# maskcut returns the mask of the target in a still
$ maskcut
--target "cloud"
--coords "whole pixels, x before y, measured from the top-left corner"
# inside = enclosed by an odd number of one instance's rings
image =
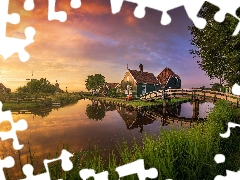
[[[30,53],[31,58],[28,62],[24,63],[19,62],[17,54],[15,54],[6,61],[1,62],[2,67],[9,70],[7,75],[1,77],[10,83],[14,78],[25,79],[34,69],[34,75],[38,78],[45,77],[53,82],[57,79],[61,81],[61,86],[75,87],[84,87],[84,82],[86,77],[91,74],[101,73],[106,77],[107,81],[118,82],[120,81],[125,72],[127,63],[131,69],[137,69],[141,62],[144,66],[144,70],[152,72],[157,76],[165,67],[169,67],[182,77],[182,84],[188,84],[195,81],[189,77],[195,77],[195,79],[203,79],[198,84],[209,82],[204,72],[200,70],[196,62],[189,53],[189,49],[193,48],[190,43],[191,36],[188,27],[191,23],[185,12],[184,8],[181,7],[169,12],[172,18],[172,24],[165,26],[160,25],[161,12],[153,10],[147,8],[145,17],[141,19],[136,18],[133,14],[136,5],[132,3],[124,2],[121,11],[114,15],[111,12],[110,1],[96,0],[82,0],[82,6],[78,9],[72,9],[70,6],[70,1],[57,1],[56,7],[56,11],[62,10],[67,12],[68,18],[66,22],[62,23],[58,21],[48,21],[47,16],[47,1],[35,0],[35,10],[27,12],[23,8],[24,0],[20,0],[14,3],[10,2],[10,12],[20,13],[21,21],[18,25],[7,24],[7,35],[11,37],[24,38],[24,29],[28,26],[32,26],[36,29],[35,42],[25,49]],[[10,84],[8,86],[14,87],[14,85]],[[80,83],[75,85],[76,81]]]

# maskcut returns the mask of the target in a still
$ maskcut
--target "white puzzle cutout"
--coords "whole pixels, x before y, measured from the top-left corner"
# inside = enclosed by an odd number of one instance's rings
[[[23,131],[27,129],[28,125],[26,121],[27,120],[22,119],[15,123],[13,120],[12,116],[11,111],[7,111],[3,112],[2,109],[2,102],[0,102],[0,123],[2,123],[4,121],[9,121],[11,125],[11,130],[7,132],[1,132],[0,130],[0,137],[3,141],[9,139],[13,139],[13,148],[16,150],[20,150],[23,146],[24,145],[20,145],[18,139],[16,132],[17,131]]]
[[[206,20],[197,16],[197,15],[205,1],[206,0],[195,0],[197,1],[189,0],[155,0],[111,0],[111,6],[113,15],[114,14],[118,13],[121,9],[123,2],[126,1],[137,4],[137,6],[134,12],[135,17],[142,18],[145,16],[145,8],[148,8],[160,11],[162,12],[161,23],[163,25],[167,25],[171,22],[171,18],[167,11],[169,11],[178,7],[183,6],[184,6],[187,14],[197,28],[202,29],[206,26]],[[232,0],[225,1],[223,0],[222,1],[218,0],[208,0],[208,2],[220,8],[220,11],[215,14],[214,18],[217,22],[221,22],[225,20],[225,15],[228,13],[239,19],[240,18],[236,15],[236,11],[240,6],[240,1]],[[240,22],[233,33],[234,36],[237,35],[240,30]]]
[[[22,169],[27,178],[20,180],[51,180],[50,174],[48,166],[48,164],[56,161],[61,160],[61,166],[64,171],[68,171],[72,169],[73,167],[73,165],[70,159],[70,158],[74,155],[63,149],[60,156],[57,158],[50,160],[45,159],[43,162],[46,170],[46,172],[41,174],[35,175],[33,175],[33,171],[34,169],[32,165],[30,164],[25,164]]]

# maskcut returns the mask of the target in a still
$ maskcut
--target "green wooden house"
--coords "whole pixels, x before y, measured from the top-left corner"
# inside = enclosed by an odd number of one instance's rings
[[[124,94],[128,94],[128,93],[138,97],[142,94],[154,91],[160,90],[161,88],[161,86],[158,80],[154,75],[153,73],[145,72],[143,72],[143,66],[141,63],[139,66],[139,70],[132,70],[127,67],[127,69],[123,79],[122,80],[120,84],[121,84],[121,88],[127,92]],[[126,89],[130,86],[131,89],[130,92]]]
[[[171,68],[166,67],[157,77],[158,81],[159,79],[159,83],[160,83],[162,88],[166,89],[170,88],[173,89],[177,89],[181,88],[181,78],[170,69]]]

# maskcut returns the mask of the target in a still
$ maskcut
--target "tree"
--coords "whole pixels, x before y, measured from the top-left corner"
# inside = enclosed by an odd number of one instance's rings
[[[211,90],[214,91],[220,91],[221,87],[222,87],[221,84],[217,83],[214,83],[212,86]]]
[[[86,82],[85,85],[88,91],[93,90],[98,90],[102,87],[104,86],[105,82],[105,77],[100,74],[94,74],[96,75],[92,75],[88,76],[86,80],[84,81]]]
[[[108,93],[110,97],[117,97],[117,89],[115,88],[111,88]]]
[[[194,55],[194,57],[199,56],[202,60],[197,62],[201,69],[205,71],[208,76],[212,79],[216,78],[220,80],[221,85],[226,82],[232,85],[235,83],[240,83],[240,49],[240,35],[232,36],[233,33],[239,22],[236,18],[232,16],[227,14],[224,21],[221,23],[215,21],[214,16],[219,9],[219,8],[207,2],[206,2],[202,8],[199,13],[199,17],[206,19],[207,25],[203,30],[199,29],[194,26],[190,26],[189,29],[192,35],[191,44],[197,48],[190,50],[190,53]],[[235,14],[239,15],[240,9]]]
[[[48,93],[52,94],[56,92],[56,87],[49,82],[46,78],[41,78],[40,80],[34,79],[33,79],[24,86],[22,87],[17,88],[16,92],[17,91],[19,93],[26,93],[35,94],[44,93]]]

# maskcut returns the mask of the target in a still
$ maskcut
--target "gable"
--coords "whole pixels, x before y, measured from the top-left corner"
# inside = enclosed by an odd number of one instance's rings
[[[168,82],[171,77],[178,79],[179,79],[181,78],[170,69],[171,68],[166,67],[157,77],[157,78],[163,87],[164,86],[168,83]]]

